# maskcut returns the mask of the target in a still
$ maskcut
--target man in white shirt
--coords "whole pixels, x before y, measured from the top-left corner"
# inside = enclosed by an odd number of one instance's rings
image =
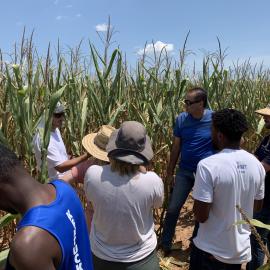
[[[190,270],[222,270],[241,269],[241,264],[251,260],[250,235],[250,230],[248,225],[240,225],[238,226],[232,225],[243,218],[236,208],[238,204],[250,218],[253,216],[253,211],[257,211],[261,209],[264,196],[264,184],[265,170],[259,161],[251,154],[240,148],[240,141],[243,133],[247,131],[248,127],[245,116],[239,111],[232,109],[224,109],[213,114],[212,121],[212,139],[214,145],[220,152],[200,161],[197,169],[193,194],[194,202],[194,213],[196,219],[200,224],[197,236],[193,240],[190,262]]]
[[[48,175],[50,179],[59,178],[68,171],[74,166],[87,159],[89,154],[84,154],[81,156],[71,159],[67,156],[66,148],[63,142],[59,128],[60,129],[62,125],[65,118],[65,109],[63,105],[59,102],[58,102],[54,111],[52,122],[52,128],[50,136],[50,140],[48,148],[47,159],[48,171]],[[37,131],[33,140],[35,155],[37,164],[39,170],[41,166],[41,141],[39,131]]]

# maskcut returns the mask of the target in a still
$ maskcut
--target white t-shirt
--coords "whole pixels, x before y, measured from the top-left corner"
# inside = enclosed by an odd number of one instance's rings
[[[128,176],[121,176],[117,173],[111,171],[110,165],[102,166],[93,165],[86,171],[84,186],[86,196],[88,200],[92,202],[94,210],[90,236],[91,248],[94,255],[103,260],[121,262],[132,262],[140,260],[146,257],[155,249],[157,242],[154,226],[152,208],[157,208],[161,206],[163,201],[163,182],[154,172],[138,173],[132,177]]]
[[[254,200],[262,200],[264,197],[264,184],[265,170],[259,161],[251,154],[243,150],[225,149],[218,153],[200,161],[198,165],[193,193],[194,199],[204,202],[212,203],[208,219],[204,223],[200,223],[197,237],[193,241],[198,248],[211,254],[218,260],[230,264],[241,264],[251,260],[250,239],[250,231],[248,225],[233,225],[235,222],[243,219],[241,215],[236,208],[238,204],[246,213],[249,217],[253,217],[253,210]]]
[[[65,146],[62,139],[61,134],[58,128],[56,130],[51,132],[50,136],[50,140],[48,148],[47,159],[48,171],[48,175],[50,179],[57,178],[61,177],[64,173],[61,173],[56,170],[55,171],[55,167],[68,160],[68,157]],[[41,165],[41,143],[40,136],[39,132],[37,132],[33,140],[33,144],[38,168],[40,171]]]

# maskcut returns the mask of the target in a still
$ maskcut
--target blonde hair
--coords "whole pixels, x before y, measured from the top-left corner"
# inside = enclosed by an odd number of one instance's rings
[[[140,165],[135,165],[125,162],[117,160],[110,158],[111,171],[116,172],[121,176],[128,175],[133,175],[138,172],[140,171]]]

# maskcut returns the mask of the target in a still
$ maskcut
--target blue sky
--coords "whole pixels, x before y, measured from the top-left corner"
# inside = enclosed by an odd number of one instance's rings
[[[12,48],[15,42],[20,40],[25,25],[27,36],[34,28],[34,42],[39,52],[44,55],[49,42],[55,48],[58,37],[64,50],[75,46],[83,39],[83,53],[88,54],[87,44],[89,39],[98,48],[102,48],[96,30],[105,30],[109,14],[111,18],[111,23],[116,32],[113,38],[115,47],[119,45],[121,50],[127,55],[128,62],[133,64],[139,56],[140,51],[145,44],[153,41],[156,45],[157,50],[167,45],[167,49],[174,57],[178,57],[180,49],[189,30],[190,34],[187,44],[187,48],[195,53],[189,57],[188,61],[195,61],[199,66],[202,60],[203,51],[213,52],[218,48],[217,35],[223,48],[227,48],[227,63],[234,61],[251,58],[251,62],[256,63],[264,61],[265,65],[270,67],[270,0],[253,1],[249,0],[192,0],[186,1],[178,0],[168,0],[164,1],[156,0],[54,0],[10,0],[1,2],[0,31],[1,36],[0,47],[4,53],[12,52]],[[147,51],[151,53],[151,48]]]

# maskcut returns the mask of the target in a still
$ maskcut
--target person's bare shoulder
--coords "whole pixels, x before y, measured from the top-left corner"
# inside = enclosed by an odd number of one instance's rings
[[[37,269],[41,270],[45,269],[50,270],[55,270],[57,266],[61,264],[61,251],[60,246],[55,238],[48,232],[44,230],[37,227],[32,226],[28,226],[19,230],[16,234],[12,241],[10,249],[9,261],[13,267],[17,270],[31,270]]]

